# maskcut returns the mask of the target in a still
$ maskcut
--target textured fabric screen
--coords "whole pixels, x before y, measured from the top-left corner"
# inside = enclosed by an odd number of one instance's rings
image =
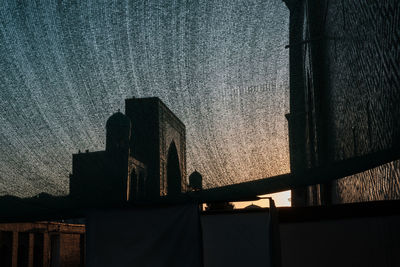
[[[400,127],[399,123],[400,109],[398,103],[400,98],[399,51],[399,24],[400,2],[395,0],[383,1],[335,1],[323,0],[319,1],[304,0],[300,1],[286,1],[290,9],[290,113],[289,120],[291,156],[291,172],[296,173],[307,168],[315,168],[328,165],[332,162],[341,161],[373,154],[379,151],[394,149],[399,150]],[[325,203],[336,203],[394,199],[398,199],[400,195],[398,183],[400,172],[398,157],[393,161],[378,167],[370,165],[370,170],[335,181],[331,181],[293,193],[292,205],[319,205]],[[344,177],[338,175],[336,179]]]
[[[92,151],[105,150],[105,124],[108,117],[119,109],[124,110],[124,99],[134,97],[158,97],[186,124],[187,138],[187,170],[189,174],[196,169],[203,175],[205,187],[213,187],[289,172],[287,124],[284,114],[288,112],[289,51],[283,47],[288,43],[289,12],[282,0],[188,1],[159,0],[141,1],[104,1],[46,0],[41,2],[4,0],[0,7],[0,195],[33,196],[43,192],[59,195],[69,194],[68,175],[71,171],[72,153],[88,150]]]

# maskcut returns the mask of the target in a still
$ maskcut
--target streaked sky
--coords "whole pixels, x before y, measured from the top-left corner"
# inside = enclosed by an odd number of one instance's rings
[[[187,145],[188,175],[195,169],[203,174],[206,188],[225,185],[289,172],[287,125],[284,115],[289,111],[288,86],[288,51],[284,47],[288,42],[289,12],[281,0],[183,1],[162,0],[140,1],[21,1],[5,0],[0,7],[0,189],[0,195],[9,194],[20,196],[34,195],[43,191],[55,194],[68,194],[68,174],[71,170],[72,153],[82,150],[105,150],[105,121],[117,109],[124,109],[124,99],[132,96],[139,97],[156,96],[162,99],[185,124],[187,131]]]

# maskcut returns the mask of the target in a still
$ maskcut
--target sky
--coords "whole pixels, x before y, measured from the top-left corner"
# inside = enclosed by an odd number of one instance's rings
[[[234,204],[234,209],[242,209],[247,207],[251,205],[255,205],[260,207],[263,208],[269,207],[269,201],[268,197],[271,197],[274,201],[275,206],[278,207],[290,207],[291,205],[291,192],[289,191],[281,191],[283,192],[278,192],[276,193],[263,195],[259,196],[259,200],[252,201],[232,202],[233,206]]]
[[[119,109],[124,110],[124,98],[157,96],[185,123],[187,140],[187,173],[197,170],[202,174],[205,187],[213,187],[262,178],[289,172],[289,161],[287,123],[284,115],[289,112],[289,69],[288,50],[283,47],[288,44],[289,12],[282,0],[182,1],[165,0],[137,1],[19,1],[5,0],[0,9],[0,195],[31,196],[43,192],[59,195],[68,194],[68,176],[72,168],[72,153],[82,150],[98,151],[105,149],[105,123],[108,117]]]

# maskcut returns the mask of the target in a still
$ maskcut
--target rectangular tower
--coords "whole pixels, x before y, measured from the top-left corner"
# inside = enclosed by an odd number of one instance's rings
[[[171,196],[186,191],[186,139],[185,126],[161,100],[155,96],[151,98],[136,98],[126,99],[125,104],[125,114],[131,119],[132,127],[130,141],[130,150],[131,156],[144,163],[147,168],[146,193],[147,197],[155,197],[169,195]]]

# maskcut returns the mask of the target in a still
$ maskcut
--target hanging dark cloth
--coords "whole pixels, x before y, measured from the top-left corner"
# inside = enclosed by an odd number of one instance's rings
[[[201,267],[202,262],[201,253],[201,242],[199,212],[198,205],[184,205],[162,208],[137,208],[125,210],[103,211],[93,212],[88,216],[87,223],[87,267],[117,266],[164,267],[182,266]]]

